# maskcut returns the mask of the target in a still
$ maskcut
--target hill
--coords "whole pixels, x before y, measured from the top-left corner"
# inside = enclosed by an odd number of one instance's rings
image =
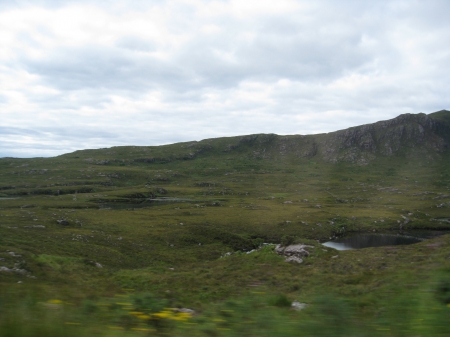
[[[389,328],[393,329],[397,321],[378,311],[387,306],[403,310],[411,304],[405,299],[412,298],[422,305],[438,305],[432,297],[411,295],[426,289],[435,291],[439,277],[447,277],[450,269],[449,235],[415,245],[392,249],[374,248],[343,252],[323,248],[318,242],[355,232],[396,232],[414,229],[450,229],[450,111],[444,110],[430,114],[405,114],[393,119],[325,134],[280,136],[272,134],[262,134],[202,140],[154,147],[131,146],[79,151],[52,158],[0,158],[0,269],[0,299],[16,308],[21,306],[20,298],[37,298],[33,303],[58,296],[84,310],[87,302],[98,313],[100,304],[115,295],[131,296],[126,289],[132,289],[139,300],[147,292],[173,306],[188,306],[202,312],[218,310],[213,316],[217,319],[225,299],[265,292],[274,303],[297,299],[316,304],[315,308],[330,309],[319,298],[322,293],[329,294],[329,301],[355,310],[353,316],[369,325],[380,319],[389,321]],[[268,245],[262,249],[262,243],[280,243],[301,242],[315,247],[301,265],[288,264]],[[120,318],[117,313],[115,326],[126,327],[131,318]],[[226,335],[219,321],[214,324],[214,335]],[[429,315],[419,308],[408,316],[413,321],[417,315]],[[443,306],[440,313],[428,317],[438,320],[448,314]],[[397,293],[393,298],[385,297],[386,292]],[[65,314],[80,315],[65,309]],[[178,330],[172,327],[171,333],[176,335]],[[197,322],[203,328],[209,324]]]

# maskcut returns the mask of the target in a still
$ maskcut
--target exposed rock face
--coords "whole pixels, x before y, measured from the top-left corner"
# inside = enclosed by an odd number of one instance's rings
[[[351,128],[326,134],[310,135],[304,136],[300,135],[282,136],[262,134],[231,138],[224,151],[228,152],[249,150],[248,157],[259,159],[270,159],[294,156],[298,158],[312,158],[317,157],[331,163],[348,162],[360,165],[366,165],[380,157],[392,156],[398,154],[406,155],[415,154],[432,160],[450,148],[450,111],[443,111],[430,114],[403,114],[393,119]]]
[[[436,153],[440,153],[444,151],[449,147],[450,133],[450,126],[446,123],[422,113],[418,114],[403,114],[393,119],[347,129],[328,134],[326,138],[318,145],[323,159],[330,162],[346,161],[364,165],[375,159],[379,155],[386,156],[390,156],[408,149],[420,148]]]
[[[287,257],[285,261],[287,262],[291,262],[302,263],[304,259],[301,259],[310,255],[309,251],[306,250],[306,248],[315,248],[312,246],[300,244],[294,244],[296,245],[291,245],[284,247],[278,244],[275,248],[275,252],[280,255],[286,256]]]

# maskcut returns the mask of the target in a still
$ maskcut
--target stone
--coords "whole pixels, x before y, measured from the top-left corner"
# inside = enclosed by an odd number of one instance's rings
[[[29,274],[27,273],[29,272],[24,269],[14,268],[11,270],[19,274],[24,275]]]
[[[57,220],[57,223],[60,225],[64,226],[68,226],[69,224],[70,223],[66,220],[60,219],[61,220]]]
[[[300,311],[304,309],[308,306],[306,303],[301,303],[297,301],[293,301],[291,307],[295,310]]]
[[[277,245],[275,248],[275,252],[280,255],[282,255],[286,257],[286,262],[291,262],[302,263],[304,257],[308,257],[310,255],[309,251],[306,250],[306,248],[313,248],[315,247],[311,246],[300,244],[293,244],[295,245],[290,245],[286,247],[280,246],[282,245]]]
[[[12,270],[4,266],[1,266],[0,268],[0,272],[12,272]]]
[[[299,257],[295,256],[291,256],[287,258],[286,257],[285,262],[292,262],[299,263],[299,264],[303,263],[303,259]]]
[[[291,245],[287,247],[286,247],[284,251],[284,255],[289,256],[309,256],[310,254],[309,252],[304,249],[308,247],[311,248],[312,248],[312,246],[300,245]]]
[[[193,315],[195,314],[195,311],[193,309],[183,308],[179,308],[181,309],[176,309],[177,312],[186,313]]]

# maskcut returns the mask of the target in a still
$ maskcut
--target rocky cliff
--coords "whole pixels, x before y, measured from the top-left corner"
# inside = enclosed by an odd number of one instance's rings
[[[300,135],[287,136],[265,135],[267,134],[244,136],[239,138],[236,143],[236,138],[231,138],[235,142],[227,144],[224,151],[229,152],[246,149],[251,151],[251,157],[262,159],[273,159],[292,156],[299,158],[310,158],[321,159],[329,163],[346,162],[355,163],[359,165],[366,165],[377,158],[397,155],[408,156],[420,156],[432,160],[438,158],[448,151],[450,144],[450,111],[443,110],[429,115],[423,113],[415,114],[403,114],[393,119],[355,127],[326,134],[304,136]]]
[[[330,162],[336,162],[340,161],[353,162],[364,165],[373,160],[379,156],[391,156],[395,154],[409,154],[413,152],[426,154],[431,158],[447,151],[450,143],[450,125],[445,118],[433,118],[433,114],[428,115],[422,113],[418,114],[403,114],[393,119],[347,129],[331,133],[326,136],[324,140],[318,142],[318,148],[323,159]],[[450,111],[444,111],[434,113],[445,117],[446,115],[450,116]]]

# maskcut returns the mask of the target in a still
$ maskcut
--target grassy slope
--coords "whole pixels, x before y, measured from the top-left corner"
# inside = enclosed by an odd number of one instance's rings
[[[399,322],[386,316],[397,304],[405,311],[410,301],[439,307],[439,303],[425,291],[434,290],[436,282],[450,272],[449,236],[420,244],[393,249],[377,248],[343,252],[320,248],[316,241],[351,231],[375,231],[398,230],[406,217],[411,221],[402,228],[445,228],[445,223],[433,219],[449,217],[450,159],[447,152],[427,159],[419,149],[408,150],[391,157],[380,156],[365,166],[342,162],[330,164],[319,155],[300,155],[296,149],[310,151],[313,141],[322,142],[328,135],[318,135],[313,137],[261,135],[217,139],[155,147],[120,147],[108,149],[79,151],[54,158],[0,159],[0,197],[15,196],[20,198],[0,202],[0,265],[28,270],[36,279],[17,273],[0,273],[0,282],[4,298],[11,299],[5,289],[17,289],[17,282],[22,281],[21,288],[38,287],[40,299],[59,297],[78,303],[88,298],[95,299],[123,292],[122,288],[132,288],[139,292],[150,291],[173,304],[214,312],[211,302],[256,292],[277,293],[309,303],[320,302],[318,295],[326,294],[347,301],[357,317],[373,324],[384,319],[390,327]],[[226,258],[220,258],[225,252],[250,250],[263,242],[279,243],[287,235],[315,245],[314,252],[302,265],[287,264],[270,250],[251,254],[236,254]],[[146,197],[179,197],[185,202],[153,203],[141,208]],[[438,112],[430,116],[440,120],[448,120],[448,113]],[[424,310],[421,306],[411,314],[411,321]],[[68,220],[69,226],[59,225],[56,220]],[[13,251],[22,257],[11,256],[8,251]],[[94,267],[99,262],[104,268]]]

